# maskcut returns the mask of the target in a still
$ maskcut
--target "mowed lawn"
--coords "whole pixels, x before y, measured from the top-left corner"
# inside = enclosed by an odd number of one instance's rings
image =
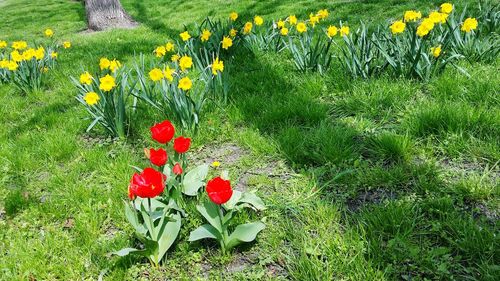
[[[135,244],[132,228],[125,219],[123,205],[134,166],[147,165],[142,148],[154,145],[149,136],[149,126],[166,118],[150,110],[136,116],[132,136],[125,142],[105,138],[103,129],[85,133],[88,123],[85,110],[75,98],[76,91],[69,77],[76,77],[84,70],[96,71],[100,57],[116,58],[132,67],[139,53],[151,54],[155,46],[177,38],[185,26],[192,27],[207,17],[224,18],[236,10],[244,20],[259,14],[267,20],[285,18],[292,13],[302,18],[324,7],[330,11],[329,22],[348,22],[353,31],[363,22],[370,25],[391,23],[409,9],[416,9],[426,13],[443,2],[426,0],[306,1],[277,0],[261,1],[240,0],[144,1],[122,0],[124,7],[142,25],[134,30],[116,30],[94,33],[85,32],[85,12],[82,2],[70,0],[0,0],[0,40],[37,42],[45,28],[52,28],[60,40],[70,40],[74,47],[60,52],[58,66],[49,74],[46,90],[22,96],[14,87],[0,84],[0,280],[128,280],[500,280],[499,208],[500,144],[500,83],[499,60],[491,64],[461,64],[470,78],[452,68],[428,82],[386,78],[352,81],[336,63],[325,75],[296,72],[290,53],[238,52],[231,67],[230,103],[224,108],[210,102],[206,107],[198,135],[193,136],[192,161],[203,162],[220,161],[239,189],[256,190],[269,207],[263,214],[267,227],[254,243],[234,250],[231,255],[223,255],[213,242],[187,243],[189,232],[201,224],[202,218],[197,216],[186,218],[177,242],[168,253],[166,263],[155,269],[144,259],[111,257],[108,253]],[[453,1],[460,11],[465,5],[477,10],[477,1]]]

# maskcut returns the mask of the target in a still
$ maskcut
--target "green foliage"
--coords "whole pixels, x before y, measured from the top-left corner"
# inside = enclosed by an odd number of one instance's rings
[[[128,220],[135,230],[136,236],[144,245],[144,249],[126,248],[112,253],[119,256],[125,256],[129,254],[136,254],[147,257],[153,265],[158,266],[164,257],[167,251],[172,245],[178,236],[181,226],[181,215],[177,212],[178,208],[173,200],[166,204],[158,200],[147,198],[149,199],[136,199],[131,203],[125,202],[125,212]]]
[[[246,243],[254,241],[258,233],[262,231],[265,227],[264,223],[259,221],[237,225],[231,234],[229,230],[233,216],[244,208],[252,208],[257,210],[261,210],[265,209],[262,200],[254,194],[246,194],[235,191],[229,202],[224,207],[225,213],[222,207],[208,200],[201,205],[197,205],[197,209],[208,222],[210,224],[204,224],[191,232],[189,238],[191,242],[203,239],[214,239],[218,241],[223,252],[227,251],[242,243]]]
[[[332,41],[323,34],[319,36],[314,36],[314,29],[311,30],[296,36],[290,36],[286,46],[290,51],[293,57],[296,66],[298,70],[304,72],[309,70],[313,71],[317,71],[322,74],[329,70],[332,60],[332,56],[331,52]]]
[[[382,60],[381,51],[374,42],[374,39],[380,31],[370,34],[363,22],[361,25],[356,31],[356,32],[349,36],[343,36],[344,44],[340,46],[341,53],[338,57],[343,68],[352,78],[361,78],[366,79],[370,77],[375,77],[380,75],[387,66]]]

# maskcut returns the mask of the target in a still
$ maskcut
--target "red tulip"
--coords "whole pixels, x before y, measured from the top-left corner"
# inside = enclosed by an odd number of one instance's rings
[[[152,164],[156,165],[157,166],[164,166],[167,161],[168,157],[166,151],[162,148],[156,150],[152,148],[149,151],[149,158]]]
[[[163,173],[159,172],[152,168],[145,168],[141,174],[135,173],[134,174],[130,182],[129,189],[129,198],[133,199],[136,196],[143,198],[153,198],[161,194],[164,190],[166,177]]]
[[[173,173],[177,175],[181,175],[183,171],[183,170],[180,164],[178,163],[176,163],[173,168]]]
[[[230,182],[229,180],[225,180],[220,177],[217,177],[207,182],[206,189],[206,191],[211,201],[219,205],[226,203],[231,197],[233,193]]]
[[[186,138],[181,136],[182,137],[177,137],[174,141],[173,147],[176,152],[180,153],[184,153],[188,151],[190,147],[191,141],[191,139],[190,138]]]
[[[173,137],[175,133],[175,129],[171,122],[167,120],[166,120],[161,123],[155,124],[152,128],[151,126],[150,130],[152,134],[152,138],[158,142],[164,144],[168,143]]]

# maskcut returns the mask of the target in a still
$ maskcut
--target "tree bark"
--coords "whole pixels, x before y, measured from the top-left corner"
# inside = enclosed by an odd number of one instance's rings
[[[137,26],[137,22],[136,22],[126,13],[121,4],[119,0],[85,0],[85,7],[87,19],[88,27],[89,30],[98,31],[110,28],[132,28]]]

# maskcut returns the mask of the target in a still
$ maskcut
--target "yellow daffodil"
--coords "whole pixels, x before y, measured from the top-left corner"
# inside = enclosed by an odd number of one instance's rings
[[[416,21],[422,17],[422,16],[421,12],[412,10],[409,10],[404,13],[404,21],[407,22],[412,22]]]
[[[165,45],[165,48],[167,52],[175,51],[174,50],[175,47],[173,43],[169,42],[168,41]]]
[[[31,60],[35,55],[35,50],[32,48],[30,48],[26,50],[22,53],[22,59],[26,61]]]
[[[281,27],[280,34],[283,36],[287,36],[289,32],[289,29],[285,27],[283,27],[282,29]]]
[[[449,3],[443,3],[442,5],[441,3],[440,9],[441,7],[441,12],[443,13],[450,14],[453,10],[453,4]]]
[[[92,78],[93,78],[91,74],[87,71],[85,71],[85,72],[81,74],[79,79],[81,84],[83,84],[90,85],[92,82]]]
[[[46,37],[52,37],[54,34],[53,30],[49,28],[45,30],[44,33]]]
[[[44,58],[45,54],[45,49],[42,47],[38,47],[40,48],[36,48],[38,49],[36,50],[34,55],[37,60],[42,60]]]
[[[8,60],[4,58],[5,59],[1,59],[0,62],[0,69],[2,69],[7,68]]]
[[[63,44],[63,48],[66,49],[71,48],[71,42],[69,41],[64,41]]]
[[[220,166],[220,162],[218,161],[213,161],[211,165],[213,168],[218,168]]]
[[[342,26],[340,29],[340,36],[345,36],[349,35],[350,30],[348,26]]]
[[[156,57],[161,57],[165,56],[165,55],[167,51],[166,52],[166,47],[164,46],[159,46],[155,48],[154,53]]]
[[[18,69],[18,65],[16,61],[9,61],[9,63],[7,65],[8,70],[13,71],[17,70]]]
[[[321,19],[326,19],[329,15],[329,13],[327,9],[321,9],[323,10],[319,10],[317,14],[317,16]]]
[[[317,23],[319,23],[320,18],[317,16],[311,13],[309,16],[309,21],[310,25],[314,28]]]
[[[232,28],[229,33],[230,36],[232,37],[236,37],[237,33],[237,30],[233,28]]]
[[[115,86],[116,88],[115,80],[116,79],[108,74],[107,75],[99,79],[100,83],[99,88],[100,89],[106,92],[111,91]]]
[[[434,11],[430,13],[428,17],[434,24],[441,23],[446,23],[446,22],[448,15],[449,14],[442,13],[435,11]]]
[[[442,49],[441,50],[441,45],[437,45],[439,46],[433,47],[431,48],[431,52],[434,57],[436,58],[440,56]]]
[[[229,37],[224,36],[222,42],[221,41],[222,45],[222,48],[227,50],[227,49],[233,45],[233,40]]]
[[[182,91],[187,91],[191,89],[192,87],[192,82],[190,78],[188,77],[183,77],[183,78],[179,80],[178,88],[184,90]]]
[[[176,70],[172,69],[168,66],[164,69],[163,73],[164,77],[171,82],[172,82],[174,78],[173,75],[175,71]]]
[[[249,22],[245,23],[243,31],[243,34],[249,34],[252,30],[253,26],[252,22]]]
[[[201,36],[199,37],[201,37],[201,41],[204,42],[208,41],[210,37],[212,34],[209,30],[205,29],[202,32]]]
[[[26,48],[27,48],[27,42],[25,41],[14,41],[12,44],[12,48],[16,50],[22,50]]]
[[[473,30],[477,29],[478,23],[478,21],[474,18],[467,18],[463,23],[461,29],[464,32],[468,33],[472,31]]]
[[[213,61],[212,66],[212,71],[213,75],[217,75],[219,71],[220,72],[223,72],[224,68],[224,66],[223,61],[220,61],[218,57]]]
[[[397,20],[399,21],[395,21],[390,27],[392,34],[396,34],[403,33],[406,27],[406,24],[401,20]]]
[[[307,31],[307,27],[305,23],[304,22],[300,22],[298,23],[297,24],[296,29],[299,33],[303,33]]]
[[[294,15],[290,15],[288,19],[288,20],[291,25],[296,25],[298,20],[297,21],[297,17]]]
[[[338,32],[338,28],[335,26],[332,25],[328,27],[327,32],[327,36],[331,38],[337,35]]]
[[[110,63],[111,63],[109,59],[105,58],[101,58],[99,62],[99,66],[101,70],[108,69],[110,65]]]
[[[162,70],[161,70],[157,68],[153,68],[149,73],[149,77],[152,81],[156,82],[162,80],[164,78],[164,74],[163,74]]]
[[[99,95],[97,93],[93,92],[89,92],[84,95],[84,100],[88,105],[92,106],[96,104],[100,99]]]
[[[417,28],[417,32],[416,33],[419,37],[423,37],[427,35],[434,27],[434,21],[428,18],[425,18],[420,24]]]
[[[255,16],[254,18],[254,22],[257,26],[261,26],[264,22],[263,18],[260,16]]]
[[[238,17],[238,13],[234,12],[231,12],[229,17],[232,21],[236,21]]]
[[[49,69],[48,67],[43,67],[42,71],[44,72],[42,73],[46,73],[50,70]]]
[[[175,54],[171,56],[171,60],[172,62],[176,62],[179,61],[180,57],[180,56],[181,55]]]
[[[180,36],[181,38],[184,42],[189,40],[191,37],[191,36],[188,31],[186,31],[181,33],[180,32]]]
[[[17,62],[21,62],[23,60],[23,56],[20,54],[18,50],[15,50],[11,52],[10,56],[13,61]]]
[[[52,52],[51,54],[51,58],[56,59],[58,58],[58,53],[56,52]]]
[[[0,40],[0,49],[6,48],[7,46],[7,42],[2,40]]]
[[[179,60],[179,65],[182,71],[183,71],[192,67],[193,63],[192,58],[186,55],[183,55]]]
[[[280,29],[284,27],[285,27],[285,22],[281,19],[279,19],[276,24],[277,28],[281,28]]]
[[[110,62],[109,69],[113,72],[115,72],[120,66],[121,68],[121,64],[118,60],[114,59]]]

